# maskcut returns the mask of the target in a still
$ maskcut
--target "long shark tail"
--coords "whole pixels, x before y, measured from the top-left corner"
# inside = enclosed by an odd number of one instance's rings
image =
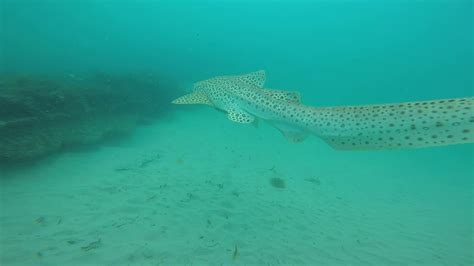
[[[462,98],[392,104],[357,106],[314,108],[320,118],[314,132],[334,148],[342,150],[370,150],[393,149],[418,148],[456,144],[470,143],[474,142],[474,97]]]

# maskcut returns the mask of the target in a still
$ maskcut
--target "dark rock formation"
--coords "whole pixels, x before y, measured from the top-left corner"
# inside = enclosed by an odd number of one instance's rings
[[[126,76],[108,75],[101,73],[86,79],[53,80],[27,76],[15,77],[0,77],[0,163],[6,163],[34,158],[56,151],[66,146],[99,141],[105,136],[119,134],[127,132],[134,128],[139,121],[155,117],[165,112],[170,102],[179,92],[174,84],[148,75],[130,75]]]

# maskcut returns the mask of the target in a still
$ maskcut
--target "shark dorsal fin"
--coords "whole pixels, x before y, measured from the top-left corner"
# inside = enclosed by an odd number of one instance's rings
[[[202,104],[209,105],[213,106],[212,102],[210,101],[204,93],[200,92],[192,92],[194,93],[187,94],[176,99],[171,102],[174,104]]]
[[[299,93],[297,92],[287,91],[283,90],[263,89],[267,94],[276,99],[279,100],[290,103],[300,104],[301,102],[301,97]]]
[[[258,71],[249,73],[241,75],[231,77],[239,81],[247,84],[256,86],[260,88],[263,88],[266,79],[266,75],[264,70],[260,70]]]

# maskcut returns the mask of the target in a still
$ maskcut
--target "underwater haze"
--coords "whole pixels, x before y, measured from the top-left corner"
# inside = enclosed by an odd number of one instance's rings
[[[196,82],[218,76],[262,73],[266,74],[265,88],[289,91],[282,96],[309,106],[323,107],[430,101],[464,97],[471,105],[474,92],[473,24],[474,3],[469,0],[408,1],[404,0],[303,1],[237,0],[226,1],[76,0],[2,0],[0,8],[0,265],[474,265],[474,147],[472,143],[415,149],[344,151],[335,149],[315,135],[303,141],[270,123],[258,123],[244,113],[236,118],[203,105],[171,105],[173,100],[190,92]],[[473,111],[456,100],[469,128],[463,128],[464,142],[472,142]],[[221,109],[206,97],[192,100]],[[261,89],[252,84],[238,83],[246,88]]]

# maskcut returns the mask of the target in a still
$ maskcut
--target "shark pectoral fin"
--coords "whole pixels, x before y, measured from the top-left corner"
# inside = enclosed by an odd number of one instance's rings
[[[358,141],[358,143],[361,142],[357,139],[346,136],[320,136],[324,142],[325,142],[331,147],[334,149],[339,150],[375,150],[384,149],[382,148],[374,147],[367,145],[363,147],[354,145],[354,141]]]
[[[252,123],[255,121],[255,117],[250,114],[246,113],[245,111],[237,110],[229,110],[228,113],[228,119],[234,122],[238,123],[242,123],[247,124]]]
[[[296,143],[304,141],[308,136],[308,133],[304,132],[295,132],[281,131],[285,138],[291,142]]]
[[[259,128],[259,119],[258,118],[254,118],[254,122],[253,120],[252,124],[255,128]]]
[[[285,138],[291,142],[296,143],[304,141],[309,135],[309,133],[305,131],[298,128],[293,127],[293,126],[282,123],[269,123],[276,128],[282,133]]]
[[[299,92],[295,92],[282,90],[264,89],[263,89],[267,95],[268,95],[275,99],[291,103],[301,104],[301,98]]]
[[[210,101],[209,100],[205,94],[199,92],[195,92],[193,93],[187,94],[176,99],[171,102],[174,104],[204,104],[213,106],[212,102]]]
[[[281,131],[285,138],[291,142],[296,143],[304,141],[309,135],[309,133],[302,131]]]

